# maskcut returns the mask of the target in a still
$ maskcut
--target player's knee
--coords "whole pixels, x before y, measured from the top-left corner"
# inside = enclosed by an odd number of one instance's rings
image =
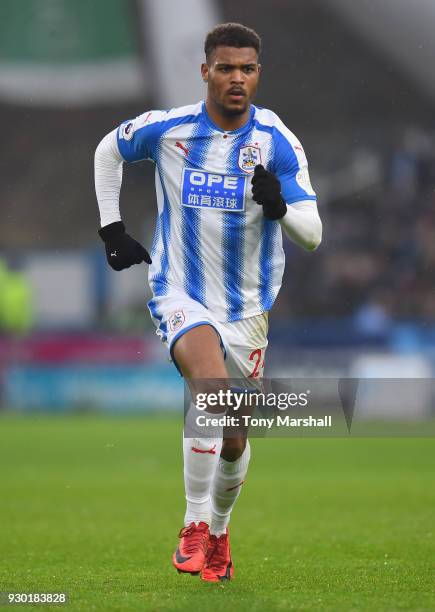
[[[223,440],[222,450],[221,454],[224,459],[228,461],[234,461],[238,459],[242,455],[246,445],[246,438],[241,436],[239,437],[231,438],[227,438]]]
[[[198,410],[205,411],[205,414],[210,413],[214,415],[224,416],[228,408],[228,393],[230,389],[229,381],[225,379],[202,379],[188,381],[192,396],[192,403]]]

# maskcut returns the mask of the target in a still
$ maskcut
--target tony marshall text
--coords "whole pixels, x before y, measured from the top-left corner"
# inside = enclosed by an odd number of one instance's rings
[[[278,415],[274,417],[262,418],[256,418],[248,415],[232,416],[210,417],[203,414],[196,417],[196,424],[200,427],[216,427],[220,426],[229,427],[234,427],[245,426],[266,428],[270,429],[274,427],[332,427],[332,419],[331,415],[326,415],[321,418],[317,418],[310,415],[303,418],[293,418],[288,415],[284,416]]]

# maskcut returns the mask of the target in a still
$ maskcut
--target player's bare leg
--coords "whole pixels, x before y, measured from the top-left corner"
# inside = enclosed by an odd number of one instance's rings
[[[221,348],[219,335],[211,325],[205,324],[192,328],[180,337],[174,346],[173,353],[179,367],[184,377],[189,381],[194,381],[200,379],[223,379],[228,378],[228,374],[225,364],[223,353]]]

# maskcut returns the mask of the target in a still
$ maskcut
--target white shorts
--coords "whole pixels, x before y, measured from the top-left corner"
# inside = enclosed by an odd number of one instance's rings
[[[211,325],[219,335],[227,369],[230,378],[238,379],[247,378],[255,379],[262,378],[264,370],[265,354],[268,342],[267,338],[268,326],[268,313],[266,312],[245,319],[227,323],[218,322],[208,310],[198,302],[183,293],[178,294],[172,293],[171,295],[161,296],[152,300],[157,308],[150,309],[153,320],[157,327],[156,333],[167,346],[170,352],[172,360],[180,372],[173,355],[173,349],[177,340],[190,329],[205,324]]]

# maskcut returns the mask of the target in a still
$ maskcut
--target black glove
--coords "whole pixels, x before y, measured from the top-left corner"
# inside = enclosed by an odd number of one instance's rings
[[[149,264],[153,263],[150,256],[142,245],[125,232],[125,227],[122,221],[118,221],[110,224],[102,228],[98,232],[105,244],[106,255],[108,263],[114,270],[119,271],[130,267],[135,264],[139,264],[143,261]]]
[[[282,218],[287,212],[287,206],[281,194],[281,185],[279,180],[275,175],[268,171],[260,164],[255,167],[254,175],[252,179],[252,188],[253,198],[258,204],[263,206],[263,213],[266,218],[270,220],[277,220]]]

